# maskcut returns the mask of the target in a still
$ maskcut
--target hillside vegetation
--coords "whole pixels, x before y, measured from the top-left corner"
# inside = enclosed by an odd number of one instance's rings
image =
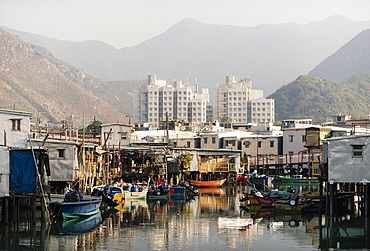
[[[317,122],[323,122],[332,118],[332,116],[343,114],[361,117],[367,117],[370,113],[370,75],[366,74],[362,74],[354,76],[344,83],[341,83],[320,78],[315,76],[299,76],[296,80],[289,84],[282,87],[273,94],[268,97],[275,99],[276,120],[299,118],[311,118]]]

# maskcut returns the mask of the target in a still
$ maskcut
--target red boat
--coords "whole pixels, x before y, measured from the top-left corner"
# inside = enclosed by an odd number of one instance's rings
[[[271,206],[272,205],[277,201],[280,199],[271,198],[267,197],[261,197],[254,194],[253,195],[254,199],[260,204],[263,205],[267,205]]]
[[[220,187],[226,182],[226,178],[221,180],[205,181],[199,181],[191,180],[187,180],[190,184],[191,185],[199,187]]]

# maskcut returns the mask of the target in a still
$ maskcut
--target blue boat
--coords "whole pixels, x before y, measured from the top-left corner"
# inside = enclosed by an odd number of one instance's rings
[[[185,187],[177,185],[170,186],[166,186],[158,185],[159,186],[152,185],[148,191],[147,195],[148,199],[170,199],[177,200],[186,199],[186,194],[187,190]]]
[[[122,188],[123,187],[107,186],[95,186],[97,187],[93,187],[91,192],[91,196],[101,196],[102,200],[102,204],[103,203],[109,206],[116,206],[124,201],[124,192]]]
[[[84,199],[82,194],[78,193],[68,192],[65,196],[64,201],[53,201],[49,202],[50,208],[54,215],[59,216],[61,214],[64,219],[68,219],[73,218],[90,216],[98,213],[100,209],[101,199]]]

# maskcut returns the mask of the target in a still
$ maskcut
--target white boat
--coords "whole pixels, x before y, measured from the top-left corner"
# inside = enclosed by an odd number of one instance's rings
[[[128,184],[124,186],[123,185],[122,190],[124,194],[124,198],[125,200],[136,199],[146,199],[147,197],[148,192],[148,188],[147,186],[143,186],[132,184]]]

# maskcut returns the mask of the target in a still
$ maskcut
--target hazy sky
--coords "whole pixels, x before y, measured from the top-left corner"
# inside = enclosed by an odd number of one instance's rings
[[[64,40],[78,41],[97,40],[105,42],[117,48],[132,46],[162,33],[181,20],[190,17],[204,23],[244,26],[254,26],[262,24],[284,23],[291,22],[302,24],[323,20],[333,15],[339,14],[356,21],[370,20],[370,0],[364,0],[221,0],[78,0],[0,0],[0,25],[19,30]]]

